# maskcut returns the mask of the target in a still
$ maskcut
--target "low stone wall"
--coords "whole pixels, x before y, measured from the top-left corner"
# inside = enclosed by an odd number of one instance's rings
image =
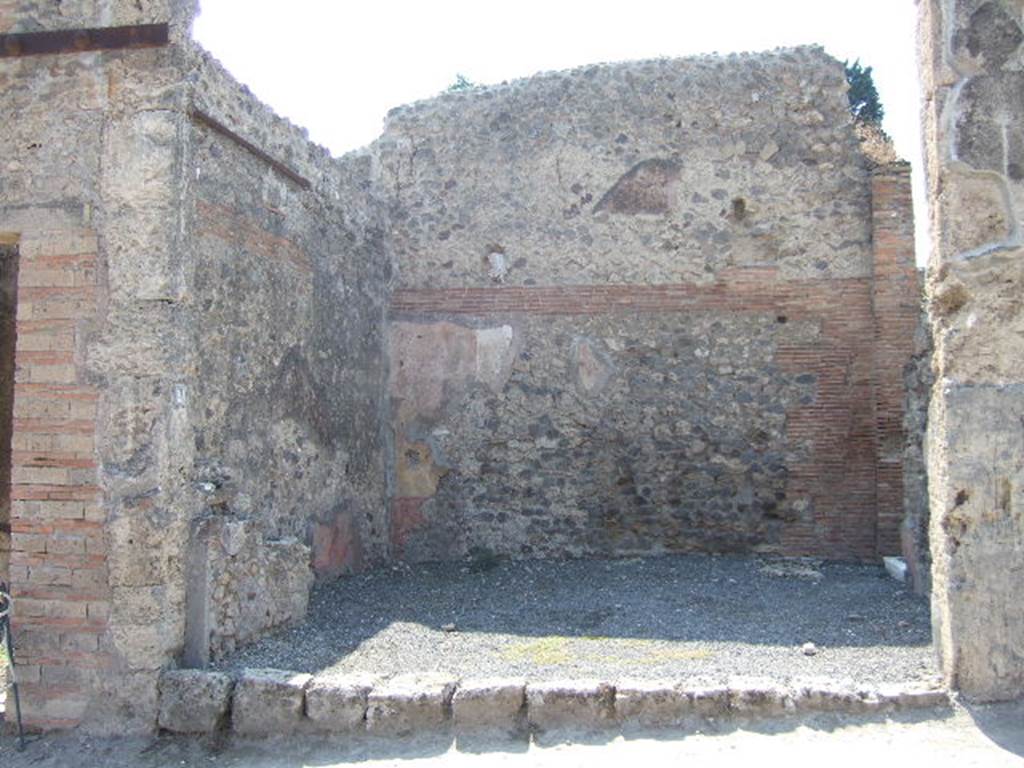
[[[267,541],[259,525],[250,520],[227,520],[218,517],[201,521],[192,539],[188,577],[188,615],[184,657],[189,664],[203,666],[211,659],[224,655],[257,638],[268,630],[304,618],[314,574],[309,570],[310,548],[295,538]]]
[[[194,670],[166,671],[161,679],[159,727],[175,733],[209,733],[228,728],[238,736],[249,737],[301,734],[350,737],[362,734],[393,737],[452,728],[457,732],[489,730],[508,733],[543,732],[569,728],[584,729],[676,727],[704,719],[776,717],[826,712],[857,714],[883,713],[895,710],[949,706],[948,692],[919,683],[893,684],[871,687],[820,679],[781,683],[766,679],[733,679],[726,683],[682,684],[671,681],[630,681],[570,680],[535,683],[512,679],[459,680],[437,675],[407,675],[384,680],[365,675],[315,676],[281,670],[245,670],[237,676]]]

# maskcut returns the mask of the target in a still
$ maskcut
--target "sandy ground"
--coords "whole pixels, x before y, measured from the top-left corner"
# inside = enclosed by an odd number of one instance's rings
[[[212,742],[168,737],[145,739],[91,739],[75,734],[32,740],[24,753],[17,754],[9,734],[0,743],[0,764],[6,768],[92,768],[154,768],[167,766],[243,768],[326,768],[345,765],[380,766],[556,766],[560,768],[636,765],[657,766],[697,765],[702,766],[805,766],[826,767],[880,765],[999,768],[1024,765],[1024,702],[935,712],[921,712],[877,719],[825,716],[741,726],[731,724],[710,725],[701,732],[611,733],[597,736],[571,733],[552,734],[530,742],[501,739],[456,740],[449,736],[423,737],[403,741],[330,744],[297,737],[263,742]]]

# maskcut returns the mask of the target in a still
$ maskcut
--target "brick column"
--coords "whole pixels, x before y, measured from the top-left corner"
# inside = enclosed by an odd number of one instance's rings
[[[110,606],[106,564],[106,546],[95,450],[97,390],[84,380],[81,367],[82,333],[97,309],[97,237],[90,231],[28,234],[21,240],[18,289],[15,391],[12,448],[12,545],[10,572],[14,602],[14,632],[24,714],[29,727],[44,729],[75,726],[81,719],[97,675],[110,665],[110,657],[100,651]]]
[[[904,162],[877,167],[872,174],[872,216],[874,265],[873,304],[876,329],[874,398],[876,426],[877,518],[877,555],[896,555],[901,552],[900,527],[904,514],[903,464],[905,441],[904,414],[906,397],[905,370],[913,355],[914,337],[920,315],[918,282],[916,274],[910,166]]]

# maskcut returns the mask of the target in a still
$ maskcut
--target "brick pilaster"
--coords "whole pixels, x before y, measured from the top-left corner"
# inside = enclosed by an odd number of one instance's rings
[[[914,336],[920,318],[918,281],[916,272],[910,166],[904,163],[876,167],[872,177],[872,213],[874,268],[873,301],[876,327],[875,362],[875,426],[877,445],[877,506],[878,512],[877,549],[879,556],[900,554],[900,526],[904,512],[903,464],[905,443],[904,414],[906,393],[905,370],[913,355]]]
[[[19,679],[27,725],[42,729],[74,726],[81,718],[97,676],[112,663],[101,648],[111,606],[106,567],[107,554],[95,450],[97,390],[84,380],[80,358],[84,326],[95,314],[98,300],[96,235],[89,231],[26,234],[20,241],[11,487],[12,549],[10,563]]]

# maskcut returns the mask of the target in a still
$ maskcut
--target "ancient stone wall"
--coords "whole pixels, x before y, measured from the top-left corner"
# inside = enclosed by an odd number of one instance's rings
[[[1024,566],[1024,495],[1024,369],[1021,364],[1021,338],[1024,331],[1021,296],[1024,267],[1020,222],[1024,211],[1024,64],[1022,4],[1015,0],[920,0],[922,80],[925,94],[925,133],[933,251],[929,266],[929,301],[934,336],[936,381],[929,414],[928,463],[931,522],[934,636],[950,683],[972,697],[982,699],[1010,698],[1024,693],[1024,606],[1019,597],[1020,575]]]
[[[168,667],[199,664],[303,613],[313,575],[334,576],[388,560],[450,558],[481,551],[518,556],[683,551],[748,551],[862,559],[898,550],[904,368],[914,297],[906,168],[870,164],[849,125],[841,67],[818,50],[596,67],[446,97],[394,111],[384,136],[370,148],[336,161],[263,106],[187,39],[194,3],[115,0],[54,3],[0,2],[0,96],[11,127],[0,135],[0,244],[17,259],[15,375],[11,451],[10,563],[25,710],[30,727],[154,728],[158,674]]]
[[[23,701],[28,723],[39,728],[72,725],[89,718],[127,728],[147,722],[155,701],[155,676],[179,644],[183,625],[181,567],[168,543],[179,540],[185,524],[184,473],[177,450],[180,413],[172,394],[187,376],[181,326],[183,297],[175,266],[180,254],[180,152],[184,110],[177,48],[161,45],[80,51],[63,47],[51,53],[0,58],[5,125],[1,138],[3,202],[0,206],[0,233],[17,244],[19,261],[12,487],[12,550],[10,564]],[[21,38],[4,52],[13,55],[34,43],[64,40],[44,33],[114,17],[126,23],[168,22],[168,14],[132,11],[127,3],[58,4],[3,3],[0,32],[40,32],[43,37]]]
[[[341,165],[257,101],[204,52],[195,50],[190,61],[192,125],[187,146],[190,183],[186,203],[194,260],[192,279],[196,379],[190,425],[194,442],[194,479],[203,494],[202,526],[219,517],[263,539],[265,548],[283,547],[285,558],[251,547],[249,562],[217,562],[240,574],[252,571],[249,584],[197,585],[189,597],[208,604],[190,637],[199,660],[212,635],[214,650],[232,650],[235,644],[305,611],[273,608],[275,593],[290,601],[287,579],[269,578],[289,563],[299,585],[311,562],[319,575],[335,577],[387,558],[383,415],[385,375],[382,348],[386,289],[390,265],[385,248],[381,206],[374,208],[358,182],[368,180],[369,163],[355,155]],[[213,580],[231,578],[212,562],[202,569]],[[193,537],[200,550],[208,552],[206,536]],[[246,603],[263,603],[262,611],[247,611]],[[312,547],[302,555],[294,545]]]
[[[389,265],[367,186],[370,164],[359,156],[337,165],[298,130],[273,116],[186,40],[192,3],[5,3],[0,9],[6,37],[0,64],[4,113],[19,116],[2,135],[0,242],[17,249],[18,260],[10,566],[24,709],[31,728],[152,729],[159,669],[222,650],[303,613],[314,568],[327,576],[363,566],[386,555],[383,452],[384,312]]]
[[[397,555],[412,559],[454,558],[479,549],[514,556],[680,551],[750,551],[860,559],[898,551],[902,511],[903,367],[917,318],[907,168],[873,169],[860,148],[847,111],[842,67],[814,48],[772,54],[600,66],[457,94],[393,111],[378,145],[385,190],[390,193],[398,274],[390,327],[392,417],[396,434],[391,538]]]

